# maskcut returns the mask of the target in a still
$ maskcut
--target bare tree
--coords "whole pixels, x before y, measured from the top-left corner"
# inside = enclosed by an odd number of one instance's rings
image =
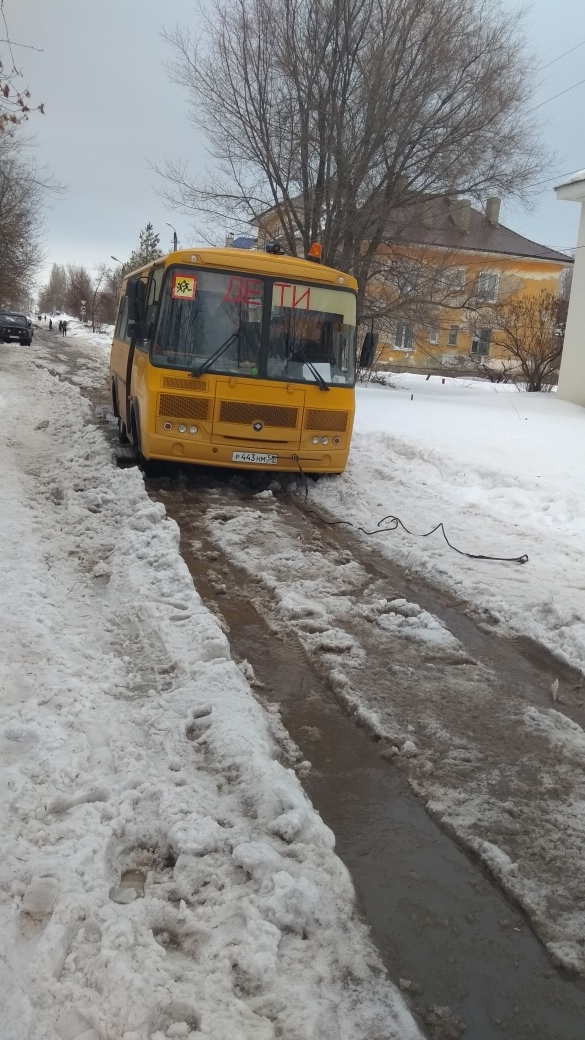
[[[42,103],[35,106],[31,101],[31,95],[23,78],[23,70],[17,63],[14,53],[14,48],[24,47],[33,50],[39,49],[27,44],[14,43],[11,39],[4,8],[4,0],[0,0],[0,25],[2,32],[0,42],[0,134],[11,134],[17,126],[26,121],[33,110],[44,114],[44,107]]]
[[[51,270],[48,283],[41,289],[38,299],[38,309],[43,312],[48,312],[52,314],[56,311],[62,311],[65,306],[65,298],[67,290],[67,269],[63,266],[57,264],[53,264]]]
[[[116,319],[123,274],[123,269],[119,266],[113,269],[101,264],[98,268],[98,273],[103,275],[96,297],[94,311],[95,321],[107,324],[114,324]]]
[[[83,307],[92,323],[93,332],[100,324],[111,324],[115,321],[122,279],[122,270],[120,266],[113,270],[103,263],[96,266],[94,277],[87,269],[73,265],[63,266],[53,264],[48,283],[41,289],[38,299],[39,310],[51,312],[66,310],[75,315],[81,316]]]
[[[172,76],[188,90],[191,121],[205,132],[215,164],[207,179],[193,178],[182,161],[170,161],[166,168],[166,198],[184,212],[192,213],[212,238],[235,226],[256,222],[272,207],[288,252],[305,254],[313,240],[322,242],[325,262],[352,272],[358,278],[361,305],[382,243],[397,240],[399,214],[407,225],[412,216],[412,204],[424,195],[463,193],[478,198],[494,193],[521,196],[544,166],[543,153],[536,140],[536,120],[526,113],[533,83],[517,14],[505,14],[494,0],[221,0],[216,9],[198,14],[198,40],[180,26],[166,35],[174,50]]]
[[[83,267],[68,265],[67,270],[67,284],[64,303],[66,312],[75,316],[81,317],[83,308],[92,300],[94,288],[92,278],[88,270]]]
[[[490,309],[491,322],[494,327],[491,342],[508,356],[503,363],[504,368],[509,367],[511,361],[522,377],[522,386],[529,392],[548,390],[554,385],[561,359],[568,306],[567,299],[544,290],[537,296],[522,296]]]
[[[49,186],[35,167],[22,144],[10,137],[0,137],[0,303],[18,305],[30,295],[43,254],[40,239],[42,228],[42,210],[45,192]]]

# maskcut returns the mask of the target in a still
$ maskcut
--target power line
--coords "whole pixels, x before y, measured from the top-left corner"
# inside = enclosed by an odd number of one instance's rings
[[[535,70],[537,73],[542,71],[563,58],[577,49],[585,45],[585,40],[579,43],[560,55],[550,61],[544,65]]]
[[[529,182],[526,187],[530,188],[556,181],[559,186],[564,184],[565,182],[562,178],[574,177],[576,171],[573,170],[569,172],[556,174],[534,182]],[[583,178],[585,180],[585,174]]]
[[[527,110],[529,113],[538,109],[544,105],[567,93],[571,91],[577,87],[585,83],[585,78],[577,83],[549,98],[537,105]]]
[[[533,182],[529,182],[526,187],[534,187],[538,186],[542,184],[546,184],[552,181],[558,181],[559,183],[563,183],[559,178],[565,177],[569,177],[573,175],[574,171],[569,172],[571,173],[556,174],[548,177],[544,179]]]

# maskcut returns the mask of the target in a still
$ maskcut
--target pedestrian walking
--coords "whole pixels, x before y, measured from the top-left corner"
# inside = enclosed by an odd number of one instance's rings
[[[66,336],[67,328],[67,321],[63,321],[62,324],[62,335],[65,336]]]
[[[49,319],[49,331],[53,332],[53,326],[52,319]]]
[[[62,331],[62,327],[63,323],[60,319],[59,322],[58,327],[59,331]]]

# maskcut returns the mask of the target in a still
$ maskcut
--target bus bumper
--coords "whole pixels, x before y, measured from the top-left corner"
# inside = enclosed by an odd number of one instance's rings
[[[279,446],[273,447],[268,444],[215,444],[184,437],[171,438],[154,434],[143,434],[142,443],[142,451],[144,458],[247,470],[285,472],[325,473],[340,473],[344,471],[347,462],[348,448],[310,451],[306,449],[292,450],[288,447],[284,450]],[[276,457],[276,461],[235,461],[233,455],[239,452],[263,456]]]

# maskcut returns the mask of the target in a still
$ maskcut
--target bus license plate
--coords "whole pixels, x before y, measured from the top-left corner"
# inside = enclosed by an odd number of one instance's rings
[[[265,465],[277,464],[277,455],[256,453],[252,452],[234,451],[232,454],[232,462],[241,462]]]

